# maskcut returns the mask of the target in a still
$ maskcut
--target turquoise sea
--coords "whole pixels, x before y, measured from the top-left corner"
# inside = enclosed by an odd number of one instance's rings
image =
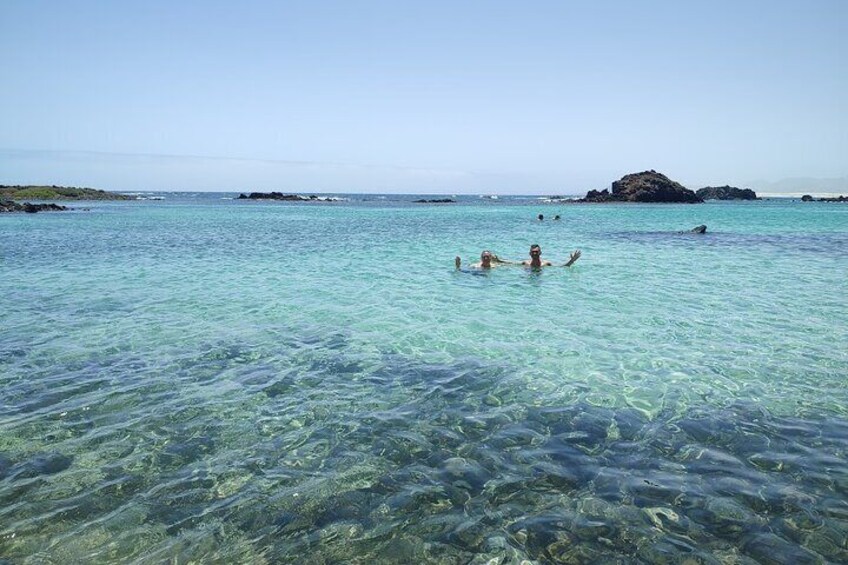
[[[0,216],[0,563],[57,563],[848,563],[848,205],[780,199],[689,205],[548,205],[532,197],[464,198],[452,205],[413,204],[410,196],[352,196],[333,204],[233,200],[231,194],[169,194],[162,200],[72,203],[77,211]],[[511,259],[525,259],[531,242],[541,244],[544,258],[562,262],[578,247],[584,255],[573,267],[534,271],[504,266],[485,274],[455,271],[454,255],[471,264],[484,248]],[[704,236],[681,233],[700,223],[709,226]]]

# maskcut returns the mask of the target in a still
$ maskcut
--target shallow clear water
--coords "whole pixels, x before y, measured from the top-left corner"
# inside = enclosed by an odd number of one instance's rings
[[[0,556],[14,563],[137,562],[487,563],[550,562],[848,562],[848,206],[775,200],[695,205],[546,205],[527,200],[470,200],[449,206],[417,205],[392,199],[313,204],[221,200],[219,195],[171,195],[164,201],[90,203],[87,211],[0,216],[0,279],[5,293],[0,318]],[[482,275],[453,270],[455,254],[470,264],[485,247],[507,258],[525,259],[530,242],[542,245],[544,258],[562,262],[578,247],[584,254],[574,267],[533,272],[506,266]],[[679,233],[703,222],[710,230],[703,236]]]

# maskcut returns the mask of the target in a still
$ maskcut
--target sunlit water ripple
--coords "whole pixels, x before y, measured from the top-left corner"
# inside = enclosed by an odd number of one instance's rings
[[[88,203],[89,211],[0,217],[0,268],[5,296],[0,316],[0,558],[12,563],[311,562],[481,563],[560,562],[816,563],[848,562],[848,206],[782,201],[689,205],[579,206],[533,204],[530,200],[423,206],[393,200],[302,205],[169,195],[165,201]],[[484,247],[513,259],[524,258],[530,243],[541,243],[545,257],[562,262],[577,247],[584,255],[574,267],[535,273],[508,266],[480,275],[453,270],[455,254],[471,263]],[[681,233],[702,222],[710,227],[705,236]],[[534,222],[538,212],[562,221]]]

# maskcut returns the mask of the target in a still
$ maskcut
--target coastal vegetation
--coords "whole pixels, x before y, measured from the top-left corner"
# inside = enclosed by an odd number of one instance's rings
[[[52,185],[0,185],[0,199],[7,200],[135,200],[134,196],[127,195],[91,188],[68,187]]]

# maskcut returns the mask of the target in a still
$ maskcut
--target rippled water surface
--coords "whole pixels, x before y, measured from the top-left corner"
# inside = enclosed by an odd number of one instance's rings
[[[439,206],[384,200],[300,204],[222,200],[219,195],[169,195],[165,201],[91,203],[88,211],[0,216],[0,278],[5,296],[0,314],[0,558],[12,563],[338,563],[818,563],[848,560],[848,205],[778,201],[692,205],[546,205],[510,199]],[[544,257],[562,263],[574,248],[584,252],[574,267],[533,272],[506,266],[481,275],[453,270],[455,254],[472,263],[485,247],[506,258],[524,259],[530,243],[540,243]],[[682,233],[699,223],[710,227],[704,236]],[[534,221],[539,212],[562,221]]]

